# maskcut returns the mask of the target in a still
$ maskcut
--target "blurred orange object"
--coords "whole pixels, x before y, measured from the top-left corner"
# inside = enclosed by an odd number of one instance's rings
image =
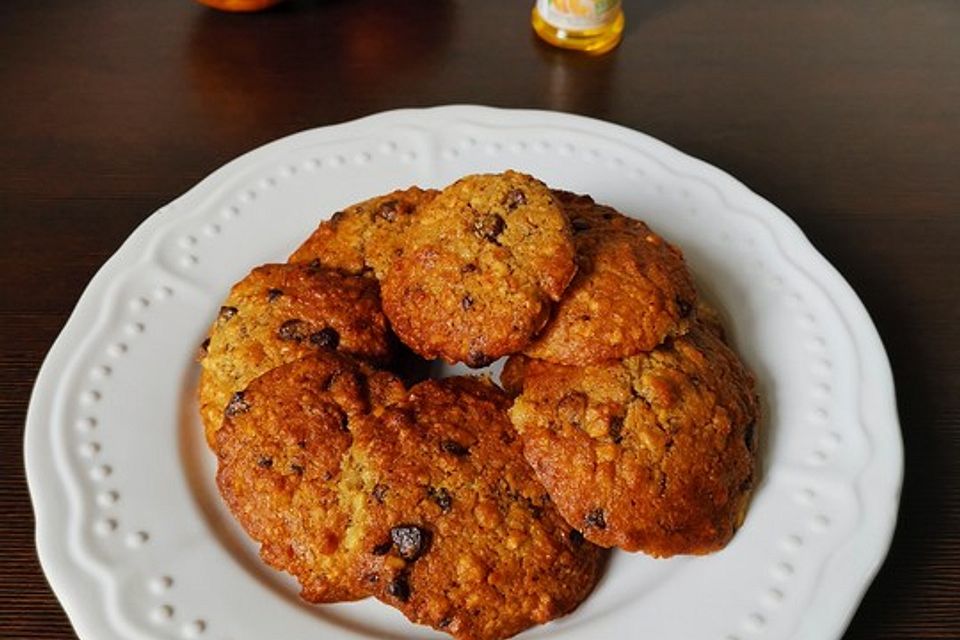
[[[226,11],[237,12],[253,12],[262,10],[276,5],[284,0],[196,0],[200,3],[213,8]]]

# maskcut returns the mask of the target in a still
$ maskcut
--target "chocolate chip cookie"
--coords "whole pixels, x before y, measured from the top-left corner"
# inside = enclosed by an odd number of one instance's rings
[[[543,183],[525,174],[509,171],[502,174],[468,176],[447,187],[430,202],[419,208],[406,233],[403,253],[394,260],[382,279],[384,309],[399,338],[416,352],[429,359],[439,357],[479,368],[502,356],[522,350],[548,320],[552,303],[559,300],[576,270],[570,225],[558,202]]]
[[[759,411],[752,378],[735,355],[712,330],[694,326],[686,335],[672,339],[649,353],[582,367],[565,366],[522,357],[509,361],[505,378],[511,389],[523,388],[509,414],[523,441],[524,454],[566,519],[594,543],[659,556],[708,553],[725,546],[742,520],[753,484],[756,460]]]
[[[330,220],[322,222],[313,233],[289,258],[289,262],[310,262],[316,260],[323,266],[352,274],[371,273],[380,279],[390,263],[402,249],[405,232],[418,208],[432,200],[439,193],[435,190],[412,187],[372,198],[334,213]]]
[[[534,342],[525,349],[526,355],[562,364],[579,365],[625,357],[653,349],[668,337],[682,334],[687,330],[696,307],[696,291],[680,251],[652,231],[642,222],[623,215],[609,207],[596,204],[591,197],[556,191],[556,195],[572,224],[577,255],[578,272],[556,307],[550,321]]]
[[[242,390],[252,379],[274,367],[320,350],[337,350],[377,363],[388,362],[391,351],[391,338],[387,321],[380,308],[379,289],[375,280],[340,273],[305,264],[292,265],[274,264],[259,267],[234,286],[220,310],[201,351],[200,406],[208,443],[213,444],[214,436],[223,418],[223,412],[234,392]]]
[[[369,516],[365,578],[377,597],[402,611],[410,619],[463,639],[495,639],[509,637],[535,624],[547,622],[572,610],[588,595],[597,580],[605,554],[565,522],[523,458],[520,443],[506,414],[510,399],[491,383],[474,377],[426,381],[412,388],[406,402],[386,410],[377,429],[355,433],[353,458],[364,468]]]
[[[397,379],[332,352],[320,351],[303,359],[277,367],[260,376],[230,399],[222,427],[216,432],[214,445],[219,464],[216,482],[227,505],[249,535],[261,545],[260,555],[269,565],[293,574],[302,585],[302,597],[312,603],[359,599],[371,593],[359,571],[368,519],[362,507],[358,476],[345,468],[353,438],[352,432],[381,412],[385,405],[404,399],[405,389]]]

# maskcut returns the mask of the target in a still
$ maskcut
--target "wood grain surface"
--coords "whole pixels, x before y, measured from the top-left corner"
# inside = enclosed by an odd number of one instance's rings
[[[899,524],[889,557],[845,636],[850,639],[960,638],[960,140],[960,3],[950,0],[743,0],[627,1],[628,28],[622,46],[607,57],[591,58],[552,49],[532,37],[527,16],[532,0],[488,2],[294,1],[260,15],[229,15],[187,1],[133,2],[126,0],[4,0],[0,5],[0,518],[0,638],[71,638],[74,633],[41,573],[34,551],[32,511],[22,470],[23,418],[38,366],[91,276],[146,216],[232,157],[285,134],[397,107],[457,103],[554,109],[595,116],[646,132],[728,171],[786,211],[859,293],[876,323],[892,359],[906,450],[906,476]]]

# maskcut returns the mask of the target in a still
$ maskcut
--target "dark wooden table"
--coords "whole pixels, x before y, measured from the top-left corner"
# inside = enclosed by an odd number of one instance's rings
[[[40,363],[90,277],[143,218],[232,157],[284,134],[402,106],[469,103],[554,109],[599,117],[647,132],[728,171],[788,212],[859,293],[877,324],[892,361],[906,449],[906,475],[899,524],[889,557],[847,633],[849,639],[960,638],[960,228],[960,3],[952,0],[822,0],[818,1],[628,0],[628,29],[622,47],[607,57],[589,58],[549,48],[533,39],[528,22],[529,0],[493,2],[298,1],[259,15],[227,15],[185,1],[133,2],[122,0],[4,0],[0,5],[0,562],[0,638],[69,638],[72,629],[45,581],[35,557],[31,509],[23,474],[22,428],[30,390]]]

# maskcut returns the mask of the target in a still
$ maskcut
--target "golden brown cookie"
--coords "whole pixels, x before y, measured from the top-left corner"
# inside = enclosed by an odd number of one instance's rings
[[[723,341],[727,343],[727,335],[722,316],[718,310],[704,301],[701,296],[698,300],[696,311],[696,321],[701,327],[710,332]]]
[[[522,350],[547,321],[552,303],[560,298],[576,270],[570,226],[556,199],[543,183],[527,175],[509,171],[503,174],[467,176],[444,189],[437,197],[419,209],[405,236],[406,248],[386,272],[382,281],[384,309],[400,339],[420,355],[480,367],[502,356]]]
[[[321,351],[302,359],[273,369],[252,381],[246,389],[235,394],[228,405],[223,425],[216,434],[215,449],[220,463],[216,482],[227,505],[250,536],[261,544],[261,556],[269,565],[293,574],[302,584],[302,597],[315,603],[357,599],[371,594],[358,572],[367,522],[360,490],[342,470],[354,436],[350,433],[382,411],[382,406],[405,397],[404,385],[389,374],[376,372],[336,353]]]
[[[199,388],[201,411],[208,443],[212,446],[215,433],[222,421],[224,408],[234,392],[241,390],[254,378],[274,367],[299,358],[321,349],[334,349],[377,363],[389,360],[391,340],[387,321],[380,308],[378,284],[374,280],[304,265],[273,264],[259,267],[234,286],[220,310],[201,355],[202,369]]]
[[[380,279],[395,256],[395,252],[402,249],[402,240],[416,210],[436,196],[437,191],[410,187],[358,203],[333,214],[330,220],[322,222],[309,238],[290,256],[289,262],[310,262],[316,260],[322,266],[353,274],[367,273],[371,271]]]
[[[535,624],[547,622],[574,609],[592,591],[600,572],[605,554],[565,522],[523,458],[520,444],[506,414],[510,399],[489,381],[473,378],[451,378],[424,382],[411,389],[407,402],[386,412],[378,428],[355,434],[353,458],[364,468],[370,518],[367,534],[366,577],[377,598],[399,609],[411,620],[464,639],[496,639],[509,637]]]
[[[507,359],[502,367],[499,378],[500,385],[509,396],[514,398],[520,394],[523,390],[523,386],[527,365],[531,362],[538,362],[527,356],[521,354],[517,354]]]
[[[596,204],[590,197],[563,192],[555,192],[571,221],[577,253],[578,271],[543,331],[524,352],[529,356],[562,364],[579,365],[626,357],[655,347],[668,337],[683,334],[688,328],[696,303],[696,292],[680,251],[653,232],[642,222],[625,216],[609,207]]]
[[[508,364],[507,381],[514,389],[522,380],[522,391],[509,413],[523,441],[525,455],[567,521],[583,530],[585,538],[605,547],[616,546],[657,556],[706,553],[725,546],[742,520],[753,484],[758,434],[758,406],[751,377],[734,353],[711,331],[695,326],[685,336],[673,339],[649,353],[584,367],[570,367],[522,357]]]

